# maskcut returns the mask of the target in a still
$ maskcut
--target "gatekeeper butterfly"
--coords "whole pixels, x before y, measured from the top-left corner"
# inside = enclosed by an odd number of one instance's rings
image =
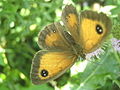
[[[98,13],[90,10],[82,11],[79,15],[73,5],[66,5],[64,9],[63,10],[61,20],[62,18],[63,24],[62,26],[60,23],[60,22],[53,23],[45,27],[44,30],[41,31],[38,36],[38,44],[43,50],[38,51],[35,55],[32,62],[31,73],[31,79],[33,84],[42,84],[54,79],[55,79],[61,75],[73,65],[79,56],[85,58],[85,54],[89,53],[95,50],[99,47],[101,43],[110,31],[111,27],[112,26],[111,21],[106,15],[102,13]]]

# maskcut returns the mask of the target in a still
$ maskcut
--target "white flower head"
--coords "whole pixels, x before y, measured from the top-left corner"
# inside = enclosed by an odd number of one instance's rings
[[[112,41],[112,45],[114,49],[115,50],[119,52],[120,52],[120,40],[116,39],[117,38],[112,38],[111,41]]]

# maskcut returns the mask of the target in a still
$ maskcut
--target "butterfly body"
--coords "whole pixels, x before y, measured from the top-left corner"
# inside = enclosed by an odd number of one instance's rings
[[[62,20],[64,24],[65,25],[61,25],[59,22],[51,24],[45,27],[44,30],[41,31],[38,36],[38,44],[43,50],[38,51],[35,55],[33,59],[31,70],[31,78],[33,83],[36,84],[40,84],[45,83],[49,81],[57,78],[61,75],[73,65],[79,56],[83,58],[85,58],[85,54],[89,53],[96,50],[101,44],[102,42],[109,32],[111,28],[111,22],[109,18],[104,14],[91,11],[84,11],[80,13],[80,15],[79,16],[75,8],[71,5],[67,5],[63,10],[62,15]]]

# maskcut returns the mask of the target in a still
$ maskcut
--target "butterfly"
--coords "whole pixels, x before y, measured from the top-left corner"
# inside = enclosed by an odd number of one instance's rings
[[[102,13],[99,13],[89,10],[82,11],[80,14],[77,13],[76,8],[72,5],[66,5],[62,12],[61,19],[62,19],[63,25],[62,26],[60,22],[51,23],[53,24],[48,25],[42,30],[41,31],[38,36],[38,44],[41,49],[42,47],[42,50],[38,51],[35,55],[33,59],[31,69],[30,76],[33,84],[42,84],[48,82],[57,78],[63,74],[64,73],[75,63],[79,56],[85,58],[85,54],[95,51],[100,46],[102,42],[110,31],[112,26],[111,21],[109,17]]]

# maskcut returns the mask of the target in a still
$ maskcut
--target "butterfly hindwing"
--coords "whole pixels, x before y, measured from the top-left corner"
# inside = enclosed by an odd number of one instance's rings
[[[38,43],[40,47],[44,49],[50,50],[53,49],[51,50],[55,49],[54,50],[58,49],[69,50],[71,46],[69,40],[70,37],[67,38],[66,36],[68,36],[68,33],[66,32],[64,32],[64,30],[63,26],[59,23],[55,23],[51,24],[45,27],[44,30],[41,31],[38,36]]]
[[[50,51],[52,52],[48,51],[40,51],[36,53],[33,59],[31,71],[31,79],[34,84],[40,84],[50,81],[48,80],[52,80],[56,78],[62,74],[69,68],[73,65],[77,58],[77,56],[67,51]]]

